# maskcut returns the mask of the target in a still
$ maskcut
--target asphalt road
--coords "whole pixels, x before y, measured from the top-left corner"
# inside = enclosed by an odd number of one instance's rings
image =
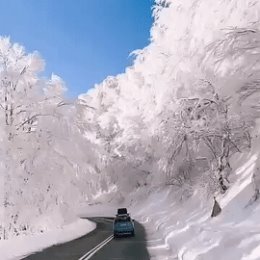
[[[112,235],[112,220],[104,218],[94,218],[89,219],[97,223],[97,228],[93,231],[85,236],[73,241],[63,244],[51,247],[41,252],[29,256],[23,259],[26,260],[78,260],[88,252],[99,244],[107,238]],[[87,259],[96,260],[149,260],[150,258],[148,253],[146,249],[146,240],[145,231],[142,225],[135,221],[136,236],[134,237],[113,239],[92,256]]]

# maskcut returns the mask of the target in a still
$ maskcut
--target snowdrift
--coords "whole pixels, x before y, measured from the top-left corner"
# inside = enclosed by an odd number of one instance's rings
[[[31,254],[42,250],[51,246],[63,243],[73,240],[85,235],[95,229],[96,225],[88,220],[84,219],[79,219],[76,221],[66,225],[59,229],[54,230],[41,234],[33,235],[21,236],[0,242],[1,259],[6,260],[17,260],[27,256]]]
[[[209,199],[200,191],[195,192],[191,199],[181,202],[176,202],[174,199],[176,192],[171,188],[154,192],[140,205],[134,205],[132,211],[138,212],[136,217],[147,227],[148,237],[148,248],[151,255],[152,259],[161,259],[201,260],[206,259],[215,260],[220,259],[227,260],[231,259],[252,260],[256,260],[260,259],[260,250],[259,246],[260,234],[259,218],[260,210],[259,201],[252,204],[249,203],[254,191],[251,180],[257,157],[256,154],[245,154],[236,158],[235,162],[236,166],[235,172],[234,183],[226,195],[217,197],[223,212],[215,218],[210,217],[213,205],[213,198]]]

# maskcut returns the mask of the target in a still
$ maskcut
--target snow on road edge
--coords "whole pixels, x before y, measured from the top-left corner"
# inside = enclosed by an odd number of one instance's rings
[[[92,231],[96,228],[96,224],[86,219],[79,219],[74,222],[67,225],[62,228],[41,234],[29,236],[21,236],[8,240],[0,241],[1,260],[17,260],[30,254],[34,252],[40,251],[49,247],[55,245],[71,241],[80,237],[87,234]]]
[[[214,260],[228,260],[232,259],[241,260],[260,260],[260,227],[259,222],[260,206],[259,202],[255,202],[252,206],[247,206],[254,192],[251,184],[251,180],[257,156],[255,154],[239,156],[235,163],[235,180],[233,184],[225,195],[218,196],[218,200],[222,208],[222,212],[217,218],[210,218],[210,216],[213,204],[213,200],[203,200],[197,191],[191,198],[178,204],[174,199],[175,193],[168,189],[163,190],[151,193],[141,205],[134,205],[132,211],[136,211],[136,217],[146,228],[148,240],[147,245],[152,260],[203,260],[207,259]]]

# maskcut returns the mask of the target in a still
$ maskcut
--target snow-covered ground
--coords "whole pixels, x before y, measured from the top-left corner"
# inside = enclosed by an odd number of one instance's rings
[[[168,259],[189,260],[250,260],[260,260],[260,226],[259,222],[260,210],[260,206],[259,201],[249,205],[249,202],[254,192],[251,182],[251,178],[257,157],[256,154],[243,154],[236,158],[234,162],[237,166],[235,172],[234,183],[228,192],[223,196],[217,197],[222,209],[221,214],[214,218],[210,217],[213,205],[213,199],[208,199],[198,191],[189,199],[185,201],[177,203],[175,199],[175,194],[170,187],[162,191],[153,191],[141,205],[137,206],[133,206],[132,211],[137,211],[136,216],[147,228],[148,236],[148,249],[153,259],[164,260]]]
[[[96,228],[96,224],[88,220],[84,219],[79,219],[59,229],[53,230],[42,234],[27,236],[21,236],[7,240],[0,241],[0,250],[1,254],[0,259],[3,260],[17,260],[21,258],[34,252],[40,251],[48,247],[59,244],[67,242],[78,238],[90,232]]]

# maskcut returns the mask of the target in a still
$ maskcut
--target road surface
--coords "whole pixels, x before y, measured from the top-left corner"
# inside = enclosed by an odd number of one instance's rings
[[[41,252],[29,256],[23,259],[24,260],[98,260],[149,260],[150,258],[146,248],[146,240],[145,231],[142,225],[135,221],[136,236],[127,238],[113,239],[112,234],[112,219],[100,218],[92,218],[91,220],[97,223],[97,228],[90,233],[76,240],[63,244],[51,247]]]

